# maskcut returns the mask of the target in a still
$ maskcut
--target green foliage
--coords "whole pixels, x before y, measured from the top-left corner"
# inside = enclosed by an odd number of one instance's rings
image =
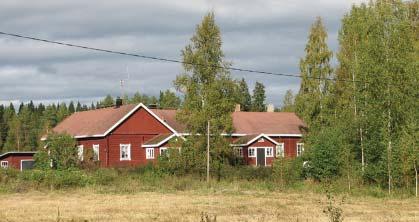
[[[342,207],[341,207],[344,203],[344,197],[338,204],[336,200],[336,199],[332,194],[331,192],[327,190],[326,192],[327,200],[327,205],[324,207],[323,212],[328,218],[330,222],[341,222],[344,220]]]
[[[224,55],[221,49],[222,44],[220,31],[218,26],[215,23],[214,15],[210,13],[203,18],[202,23],[197,26],[195,35],[191,38],[191,43],[182,50],[184,74],[178,76],[174,83],[177,89],[184,94],[184,102],[177,116],[178,121],[184,123],[189,132],[195,136],[188,138],[187,144],[183,145],[186,154],[193,157],[193,163],[200,171],[202,164],[206,162],[202,157],[205,152],[206,147],[207,123],[210,122],[211,165],[216,167],[218,173],[221,169],[221,166],[227,163],[226,159],[231,149],[226,138],[219,135],[222,133],[228,133],[232,132],[232,124],[231,113],[235,108],[237,87],[235,82],[231,78],[228,70],[229,64],[224,61]]]
[[[180,107],[181,101],[179,97],[177,97],[175,93],[170,91],[171,90],[167,90],[165,91],[160,91],[159,102],[159,108],[164,109],[176,109]]]
[[[243,77],[239,83],[238,90],[238,95],[242,111],[251,111],[252,105],[252,100],[251,95],[250,95],[248,86],[245,79]]]
[[[296,97],[296,112],[302,117],[309,127],[313,127],[322,123],[324,123],[325,119],[326,109],[328,105],[329,96],[331,91],[331,82],[326,80],[326,79],[331,77],[333,70],[330,63],[333,54],[329,49],[327,45],[327,32],[320,17],[318,17],[312,26],[309,33],[308,42],[305,48],[306,56],[300,60],[300,70],[302,78],[300,90]]]
[[[307,141],[307,146],[308,150],[306,151],[309,161],[309,168],[310,176],[317,180],[322,181],[322,180],[329,181],[341,175],[342,171],[342,157],[341,153],[343,149],[343,144],[344,138],[341,132],[334,128],[328,127],[330,128],[323,128],[322,131],[310,134],[306,139]]]
[[[284,96],[283,103],[282,108],[281,106],[281,111],[284,112],[294,112],[295,110],[295,100],[294,96],[292,92],[292,90],[287,90]]]
[[[252,104],[252,111],[258,112],[262,112],[266,111],[266,106],[265,101],[266,97],[265,92],[265,87],[262,83],[258,82],[256,82],[255,87],[253,91]]]
[[[43,170],[47,170],[51,168],[51,160],[48,154],[48,150],[46,149],[40,149],[34,156],[35,164],[35,168],[38,169]]]
[[[115,102],[114,98],[110,95],[108,94],[102,101],[101,100],[99,104],[101,108],[102,107],[109,107],[114,105],[115,103]]]
[[[303,163],[302,158],[295,158],[295,159],[279,157],[273,162],[272,171],[273,169],[273,176],[277,183],[283,188],[294,184],[300,181],[304,178],[304,174]]]
[[[78,156],[78,152],[75,139],[71,136],[66,134],[60,134],[52,133],[48,135],[46,142],[50,160],[47,160],[48,163],[39,163],[43,166],[52,162],[52,169],[65,170],[75,168],[78,166],[79,160]]]

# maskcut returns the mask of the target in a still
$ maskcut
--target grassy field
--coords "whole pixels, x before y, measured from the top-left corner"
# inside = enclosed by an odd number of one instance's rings
[[[1,201],[0,210],[0,221],[193,221],[200,222],[202,214],[216,217],[217,221],[329,221],[323,211],[327,203],[326,195],[305,192],[301,193],[293,192],[214,190],[215,189],[160,192],[138,192],[130,194],[111,194],[86,188],[63,191],[48,191],[44,192],[32,191],[21,193],[10,193],[0,194]],[[395,199],[364,197],[347,197],[342,205],[338,206],[343,209],[344,221],[419,221],[419,199],[415,198],[403,199]],[[339,201],[342,197],[336,197]]]

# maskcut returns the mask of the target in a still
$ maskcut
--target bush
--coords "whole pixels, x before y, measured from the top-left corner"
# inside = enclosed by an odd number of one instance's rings
[[[280,184],[284,187],[287,185],[291,185],[302,179],[303,179],[304,171],[303,166],[303,162],[301,158],[292,159],[290,158],[277,158],[273,163],[273,178]]]

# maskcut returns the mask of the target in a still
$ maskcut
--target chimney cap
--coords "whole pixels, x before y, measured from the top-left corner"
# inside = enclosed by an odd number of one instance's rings
[[[235,106],[235,110],[233,111],[237,112],[240,112],[241,110],[241,105],[240,104],[236,104]]]
[[[275,110],[275,108],[273,104],[268,104],[267,107],[267,112],[274,112]]]
[[[115,108],[118,108],[123,105],[123,100],[119,97],[117,97],[115,101]]]

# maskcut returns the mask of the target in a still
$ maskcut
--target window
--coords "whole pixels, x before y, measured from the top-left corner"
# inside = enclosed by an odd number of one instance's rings
[[[167,147],[161,147],[160,150],[160,156],[168,156]]]
[[[284,143],[281,143],[277,145],[276,148],[276,157],[282,157],[286,156],[283,154],[285,154],[284,149]]]
[[[261,138],[257,141],[260,142],[264,142],[264,138]]]
[[[8,161],[1,161],[0,165],[2,169],[3,168],[8,168]]]
[[[237,147],[236,149],[235,147],[235,152],[237,156],[242,157],[243,157],[243,148],[241,147]]]
[[[80,161],[83,161],[84,157],[84,149],[83,145],[79,145],[78,147],[77,145],[78,151],[78,157]]]
[[[273,157],[273,147],[268,147],[264,150],[266,150],[266,157]]]
[[[146,148],[146,159],[154,159],[154,148]]]
[[[131,154],[130,150],[131,144],[120,144],[120,160],[131,160]]]
[[[99,152],[100,152],[99,148],[99,144],[94,144],[93,147],[93,160],[95,161],[99,161]]]
[[[248,151],[248,156],[251,157],[256,157],[255,152],[255,148],[249,148]]]
[[[297,156],[301,156],[304,151],[304,143],[297,143]]]

